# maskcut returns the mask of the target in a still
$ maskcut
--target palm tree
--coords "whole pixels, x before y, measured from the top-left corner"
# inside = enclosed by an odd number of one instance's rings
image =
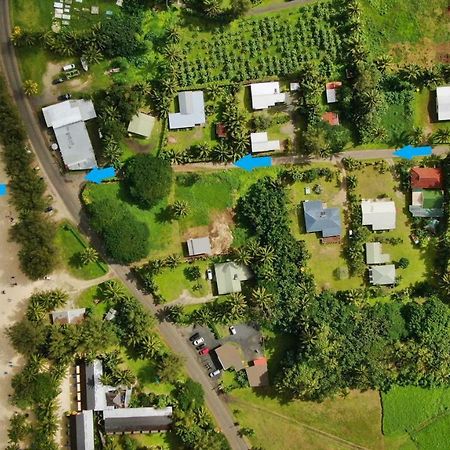
[[[115,350],[115,351],[110,352],[103,355],[101,359],[102,359],[103,364],[110,372],[114,371],[116,367],[117,367],[123,363],[123,359],[119,351]]]
[[[209,322],[212,318],[212,314],[210,309],[204,306],[199,309],[195,310],[192,314],[192,322],[196,324],[205,324]]]
[[[172,27],[168,29],[166,37],[166,41],[169,43],[173,43],[171,44],[178,43],[180,40],[180,34],[178,28],[174,27]]]
[[[90,45],[84,52],[82,56],[83,60],[84,58],[89,65],[98,63],[103,60],[103,56],[99,49],[96,47],[92,45]]]
[[[115,383],[115,384],[124,386],[129,387],[130,387],[135,383],[136,379],[133,373],[129,369],[125,369],[123,370],[119,370],[114,373],[113,376]]]
[[[179,265],[180,261],[180,256],[177,254],[172,254],[165,258],[165,265],[170,268],[175,268]]]
[[[220,15],[222,11],[221,8],[220,4],[218,0],[203,0],[203,7],[207,16],[213,18],[214,18]]]
[[[47,313],[46,309],[44,308],[42,304],[35,302],[31,301],[28,306],[27,309],[26,315],[29,321],[34,322],[38,322],[42,320],[45,316]]]
[[[189,212],[189,207],[187,202],[182,200],[177,200],[172,206],[172,213],[175,218],[179,218],[187,216]]]
[[[25,80],[23,83],[23,87],[25,95],[30,96],[37,95],[38,91],[38,83],[32,80]]]
[[[102,384],[105,386],[111,386],[114,382],[115,380],[112,374],[109,372],[104,371],[99,380],[100,380],[101,384]]]
[[[252,255],[247,247],[244,246],[239,248],[235,251],[236,253],[236,260],[240,263],[245,265],[249,265],[252,259]]]
[[[446,273],[442,276],[440,284],[441,288],[445,294],[446,296],[450,296],[450,273]]]
[[[15,26],[12,31],[10,38],[11,43],[15,46],[18,46],[21,41],[21,39],[23,35],[22,29],[18,26]]]
[[[220,142],[213,148],[212,153],[213,160],[223,163],[227,162],[229,159],[229,150],[227,146],[222,142]]]
[[[68,299],[68,294],[64,291],[60,289],[54,289],[54,290],[43,292],[44,296],[46,300],[46,308],[48,311],[65,305]]]
[[[435,131],[432,135],[432,142],[435,144],[441,144],[450,143],[450,129],[439,128],[439,129]]]
[[[149,357],[153,358],[160,353],[162,348],[161,343],[158,337],[154,334],[147,334],[140,342],[139,347],[139,352],[143,358]]]
[[[108,162],[116,168],[120,168],[122,162],[121,159],[123,153],[121,147],[112,139],[108,139],[103,150],[103,155]]]
[[[385,73],[391,66],[393,61],[391,56],[388,54],[384,54],[380,56],[375,60],[375,63],[377,67],[380,72]]]
[[[274,260],[274,252],[273,248],[269,245],[270,246],[263,246],[259,248],[257,255],[258,260],[262,263],[264,263],[271,264]]]
[[[97,262],[99,257],[98,252],[92,247],[86,247],[80,254],[80,259],[83,265],[88,265],[88,264]]]
[[[273,306],[274,300],[271,294],[263,287],[258,287],[252,291],[252,304],[258,309],[262,312],[263,317],[271,317],[273,312]]]
[[[102,290],[102,294],[106,300],[116,301],[124,299],[126,296],[126,294],[122,284],[114,280],[107,280],[103,285]]]
[[[234,293],[230,295],[226,303],[228,311],[229,319],[234,320],[238,320],[243,318],[245,314],[247,309],[247,305],[246,300],[243,294],[239,292],[240,293]]]

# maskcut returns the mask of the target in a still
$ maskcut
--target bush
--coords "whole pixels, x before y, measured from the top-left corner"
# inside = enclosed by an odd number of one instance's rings
[[[155,205],[169,194],[171,188],[173,175],[171,167],[169,162],[156,157],[146,154],[144,155],[138,155],[130,159],[125,166],[125,183],[128,188],[130,194],[137,202],[141,206],[145,208],[150,208]]]

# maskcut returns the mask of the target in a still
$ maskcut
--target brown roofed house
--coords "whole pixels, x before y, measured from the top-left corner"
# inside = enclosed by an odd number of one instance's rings
[[[411,187],[414,189],[442,189],[443,185],[443,179],[442,170],[439,168],[429,168],[413,167],[410,172],[411,176]]]
[[[237,371],[238,371],[244,368],[244,366],[240,349],[235,345],[229,342],[228,342],[214,350],[224,371],[232,367]]]
[[[267,359],[263,357],[255,359],[250,367],[247,367],[246,370],[248,380],[251,387],[261,387],[269,385],[268,370],[267,363]]]

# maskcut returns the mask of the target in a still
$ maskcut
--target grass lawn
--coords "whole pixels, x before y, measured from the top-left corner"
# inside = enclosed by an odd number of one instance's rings
[[[129,435],[129,437],[137,442],[141,446],[143,446],[139,448],[151,448],[165,450],[175,450],[180,448],[180,443],[176,437],[174,432],[169,431],[165,433],[158,433],[135,435]]]
[[[174,269],[164,269],[163,272],[154,277],[154,280],[159,288],[161,293],[165,300],[169,302],[178,299],[181,295],[185,294],[191,297],[203,297],[211,293],[211,283],[205,279],[205,274],[206,270],[209,265],[208,261],[196,261],[194,265],[200,267],[201,277],[198,281],[189,281],[185,272],[187,268],[192,267],[192,265],[185,263],[180,265]],[[202,287],[198,290],[194,290],[194,286],[198,284]]]
[[[83,265],[82,264],[79,258],[79,253],[83,251],[88,245],[84,238],[69,224],[61,224],[57,230],[56,239],[56,244],[60,251],[60,254],[65,268],[75,277],[82,279],[94,279],[105,275],[108,271],[108,267],[104,262],[100,261]]]
[[[43,86],[42,82],[45,71],[46,73],[47,63],[52,58],[45,49],[36,47],[37,48],[17,48],[16,51],[20,62],[19,67],[22,80],[30,80],[35,81],[38,85],[38,94],[42,92]]]
[[[385,237],[393,237],[402,239],[403,243],[397,245],[383,244],[383,253],[388,253],[391,257],[391,261],[397,261],[402,257],[407,258],[411,264],[405,269],[397,269],[397,274],[402,277],[397,289],[403,289],[410,285],[428,278],[428,274],[433,271],[433,262],[435,249],[430,246],[425,249],[421,249],[413,245],[409,237],[410,232],[409,215],[407,199],[401,192],[396,190],[396,183],[390,172],[383,174],[378,173],[373,167],[367,167],[355,172],[358,179],[357,193],[364,199],[375,199],[385,195],[394,201],[396,205],[397,217],[395,230],[377,232],[373,233],[373,236],[379,235]]]
[[[383,419],[383,431],[389,440],[407,443],[408,447],[424,450],[444,450],[448,448],[448,431],[450,427],[450,416],[448,411],[450,407],[450,388],[442,388],[426,389],[412,386],[406,387],[397,386],[382,395]]]
[[[436,103],[436,92],[425,88],[420,91],[415,93],[413,102],[414,118],[414,126],[421,127],[427,132],[432,132],[439,128],[443,128],[450,129],[450,122],[447,121],[443,122],[437,122]]]
[[[98,285],[89,288],[81,292],[76,301],[76,306],[80,308],[90,308],[94,317],[103,318],[109,309],[110,307],[107,301],[94,302],[98,297]]]

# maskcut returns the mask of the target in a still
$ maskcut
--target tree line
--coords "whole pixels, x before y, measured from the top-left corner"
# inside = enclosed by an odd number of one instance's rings
[[[4,78],[0,76],[0,142],[3,148],[3,158],[10,181],[8,185],[10,190],[10,201],[19,214],[19,218],[11,230],[11,237],[20,244],[21,248],[18,253],[21,269],[30,279],[38,279],[52,272],[55,266],[57,250],[54,244],[56,229],[54,223],[45,215],[44,210],[48,205],[48,201],[45,197],[46,186],[37,169],[33,167],[35,161],[31,151],[28,147],[26,133],[18,113],[9,96]]]

